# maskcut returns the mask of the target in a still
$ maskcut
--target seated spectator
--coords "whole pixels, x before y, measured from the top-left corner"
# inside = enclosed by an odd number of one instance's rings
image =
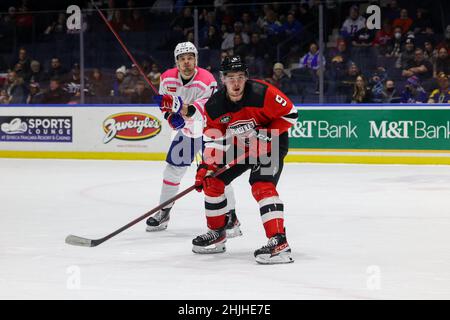
[[[448,48],[442,47],[438,50],[438,57],[436,58],[435,69],[435,78],[438,74],[443,73],[447,75],[450,75],[450,57],[448,52]]]
[[[29,104],[41,104],[43,100],[44,96],[42,92],[40,91],[40,87],[39,83],[35,82],[31,82],[29,86],[29,94],[26,100],[26,103]]]
[[[43,35],[58,34],[63,34],[66,32],[67,28],[67,18],[65,13],[59,13],[56,20],[51,23],[45,30]]]
[[[444,47],[450,50],[450,25],[447,25],[444,35],[444,39],[443,41],[439,43],[437,47]]]
[[[16,64],[21,64],[23,72],[25,73],[29,73],[30,69],[30,58],[28,57],[27,50],[24,48],[20,48],[19,50],[18,57],[11,65],[11,69],[13,69],[18,65]]]
[[[81,72],[80,67],[78,64],[74,64],[73,68],[72,68],[70,76],[67,80],[63,87],[66,92],[71,96],[74,101],[78,101],[78,99],[81,95]],[[89,82],[87,78],[85,78],[84,85],[84,91],[88,93],[89,83]]]
[[[401,70],[405,70],[412,60],[414,60],[415,56],[415,49],[416,49],[413,36],[410,35],[406,40],[403,48],[394,66],[398,69],[403,69]]]
[[[387,45],[386,46],[386,51],[385,56],[389,58],[393,57],[398,58],[399,58],[402,51],[403,38],[402,37],[402,28],[400,27],[395,27],[394,30],[392,39],[388,41]]]
[[[400,94],[397,90],[395,84],[396,83],[392,80],[387,80],[385,84],[385,86],[384,90],[382,94],[383,96],[381,103],[387,103],[385,104],[394,103],[400,103],[401,99]]]
[[[68,71],[63,67],[59,58],[55,57],[51,59],[51,64],[50,69],[47,73],[47,78],[55,78],[64,79],[67,75]]]
[[[123,88],[124,86],[123,94],[127,96],[131,96],[136,90],[138,80],[142,80],[138,69],[136,65],[133,64],[128,74],[125,78],[123,82]]]
[[[297,20],[296,19],[293,13],[289,13],[287,16],[287,19],[285,23],[281,25],[279,32],[285,37],[283,38],[288,38],[294,36],[295,39],[300,39],[300,34],[303,29],[303,25]]]
[[[271,78],[268,78],[265,80],[278,88],[284,93],[288,95],[292,94],[293,93],[292,86],[289,76],[285,73],[284,67],[282,63],[275,63],[273,69],[273,74]]]
[[[161,73],[157,64],[155,63],[153,63],[151,69],[151,71],[147,76],[153,85],[155,86],[157,90],[159,89]]]
[[[248,50],[247,59],[247,63],[249,68],[250,74],[254,75],[258,78],[263,78],[267,74],[266,71],[269,59],[270,59],[270,51],[267,44],[265,40],[261,39],[260,34],[258,33],[253,33],[251,36],[251,41]]]
[[[9,103],[12,104],[22,104],[26,103],[27,92],[27,88],[24,84],[24,80],[21,76],[20,78],[15,71],[12,71],[8,73],[8,75],[7,82],[5,88],[7,93],[9,97]]]
[[[129,31],[136,32],[144,32],[145,30],[145,19],[143,18],[140,10],[132,10],[131,16],[129,20],[126,23],[127,28]]]
[[[241,35],[243,43],[248,44],[250,41],[249,35],[243,32],[243,24],[240,22],[235,22],[234,25],[234,32],[230,33],[224,34],[224,39],[221,45],[221,49],[224,50],[228,50],[233,48],[234,47],[234,43],[235,35]]]
[[[26,72],[24,69],[22,64],[21,63],[17,63],[13,69],[19,77],[20,77],[26,81],[29,79],[29,72]]]
[[[367,82],[364,76],[360,75],[356,77],[356,81],[354,87],[353,93],[350,99],[350,103],[354,104],[371,103],[372,101],[372,96],[370,88],[367,86]]]
[[[303,69],[308,71],[316,85],[316,94],[318,91],[319,86],[320,64],[322,63],[324,67],[326,63],[323,55],[319,51],[319,49],[316,43],[312,43],[310,46],[310,50],[300,59],[299,66],[300,69]]]
[[[356,64],[354,63],[350,63],[345,74],[342,78],[338,85],[338,94],[348,97],[352,94],[356,80],[356,79],[360,74],[360,70]]]
[[[202,47],[206,49],[216,50],[220,50],[221,48],[222,39],[221,36],[218,31],[216,26],[213,25],[209,26],[207,37],[203,40]]]
[[[147,85],[144,80],[139,80],[136,86],[135,91],[131,96],[131,103],[136,104],[147,104],[151,102],[152,101],[153,93],[148,87],[148,83]]]
[[[40,62],[36,61],[38,60],[33,60],[32,62],[31,60],[30,67],[31,71],[29,77],[30,82],[35,82],[40,84],[46,81],[47,81],[47,77],[46,73],[42,70]]]
[[[0,89],[0,105],[4,105],[9,104],[10,98],[7,92],[8,91],[4,89]]]
[[[434,90],[431,94],[428,101],[429,104],[437,103],[440,104],[450,104],[450,93],[449,80],[447,75],[443,73],[440,73],[437,78],[437,80],[439,88]]]
[[[127,71],[125,66],[122,66],[116,70],[116,76],[112,86],[111,96],[112,95],[116,97],[125,95],[124,94],[125,88],[125,84],[124,82]]]
[[[276,36],[280,33],[281,27],[281,23],[278,19],[278,15],[277,14],[274,10],[270,9],[269,9],[266,14],[262,27],[264,34],[266,34],[268,38],[271,38]]]
[[[248,34],[253,34],[251,33],[259,32],[259,29],[257,24],[254,20],[249,12],[243,12],[241,18],[241,20],[243,24],[243,30]]]
[[[433,25],[431,19],[430,19],[428,14],[425,9],[421,8],[418,8],[416,12],[416,17],[414,22],[411,27],[411,31],[416,35],[421,34],[427,34],[433,29]]]
[[[432,39],[428,38],[424,41],[424,53],[425,59],[431,62],[433,66],[435,66],[437,57],[438,57],[438,51],[434,46],[434,42]]]
[[[375,38],[373,42],[373,46],[378,49],[378,54],[383,56],[387,54],[388,52],[389,44],[392,40],[394,36],[394,34],[391,23],[389,21],[385,21],[381,30],[380,30],[376,33]],[[401,37],[401,32],[400,34],[400,39]]]
[[[426,103],[428,97],[425,90],[424,89],[420,84],[420,80],[417,76],[413,76],[407,79],[407,83],[401,95],[401,103],[415,104],[416,103]]]
[[[96,68],[94,70],[93,68],[91,75],[89,79],[89,93],[91,96],[100,97],[106,97],[110,95],[110,89],[111,85],[108,80],[104,78],[102,73],[100,69]]]
[[[233,54],[235,55],[239,55],[243,60],[245,60],[247,55],[248,55],[248,45],[245,44],[240,34],[236,34],[234,38]]]
[[[42,99],[42,103],[45,104],[65,104],[69,103],[71,96],[62,88],[60,79],[56,78],[54,78],[50,80],[49,89],[44,95]]]
[[[327,91],[329,95],[336,95],[337,91],[337,87],[339,83],[344,77],[347,71],[348,66],[350,63],[350,54],[347,49],[347,46],[344,40],[340,39],[337,43],[337,47],[329,51],[327,64],[328,66],[325,75],[327,83]]]
[[[409,31],[413,23],[413,21],[408,15],[408,10],[403,8],[400,12],[400,17],[394,20],[393,22],[393,26],[395,27],[400,26],[402,29],[402,33],[405,34]]]
[[[384,97],[385,86],[384,84],[387,78],[387,73],[384,67],[378,67],[377,69],[372,75],[369,81],[369,85],[371,86],[372,96],[373,102],[379,103],[383,101]]]
[[[423,82],[432,79],[433,73],[433,67],[431,63],[425,59],[424,53],[423,49],[417,48],[415,51],[415,59],[411,60],[406,64],[406,68],[402,72],[402,76],[408,78],[413,76],[417,76],[422,84]]]
[[[350,8],[350,12],[349,16],[344,22],[342,26],[340,31],[340,35],[346,40],[352,40],[356,33],[357,32],[363,28],[366,27],[366,19],[362,17],[359,13],[359,8],[355,5]]]

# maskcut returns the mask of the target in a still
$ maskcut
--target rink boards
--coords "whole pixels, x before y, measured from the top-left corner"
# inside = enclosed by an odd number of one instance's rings
[[[378,106],[368,105],[328,105],[326,106],[298,106],[299,118],[297,124],[289,131],[291,149],[287,158],[287,162],[402,164],[450,164],[450,107],[441,105],[408,106],[404,105],[382,105]],[[173,132],[162,117],[159,109],[154,106],[144,105],[125,106],[121,105],[90,105],[86,106],[63,105],[41,107],[19,106],[0,107],[0,157],[21,158],[104,159],[143,160],[164,160]]]

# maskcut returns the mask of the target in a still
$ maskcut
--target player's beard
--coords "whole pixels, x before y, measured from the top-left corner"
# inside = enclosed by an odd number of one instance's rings
[[[195,71],[195,65],[190,66],[190,65],[188,66],[184,66],[180,67],[180,72],[183,78],[188,79],[192,77],[194,75]]]

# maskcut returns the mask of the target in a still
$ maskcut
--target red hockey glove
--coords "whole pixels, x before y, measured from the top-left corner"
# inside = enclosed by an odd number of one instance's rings
[[[198,168],[195,179],[195,187],[196,191],[201,192],[204,187],[206,188],[208,184],[207,181],[213,173],[217,171],[217,167],[213,165],[208,165],[204,163],[201,163]]]
[[[181,111],[183,104],[181,97],[166,94],[164,95],[158,95],[154,96],[154,100],[159,106],[161,111],[164,113],[164,112],[175,113],[179,114]]]

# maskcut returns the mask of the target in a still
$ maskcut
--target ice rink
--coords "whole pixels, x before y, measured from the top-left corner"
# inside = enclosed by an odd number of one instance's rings
[[[100,238],[148,211],[157,205],[164,162],[41,160],[0,159],[0,299],[18,298],[33,299],[92,299],[317,299],[450,299],[450,166],[394,166],[287,164],[278,188],[286,210],[287,237],[296,260],[294,264],[265,266],[254,263],[253,251],[266,243],[257,205],[252,196],[247,182],[248,174],[237,179],[234,184],[237,201],[237,212],[242,224],[243,237],[227,240],[227,253],[215,255],[196,255],[191,252],[191,238],[205,231],[202,195],[195,192],[180,200],[174,208],[168,230],[158,233],[146,233],[144,221],[96,248],[71,247],[63,242],[68,233],[91,238]],[[194,171],[192,167],[184,180],[183,188],[193,183]]]

